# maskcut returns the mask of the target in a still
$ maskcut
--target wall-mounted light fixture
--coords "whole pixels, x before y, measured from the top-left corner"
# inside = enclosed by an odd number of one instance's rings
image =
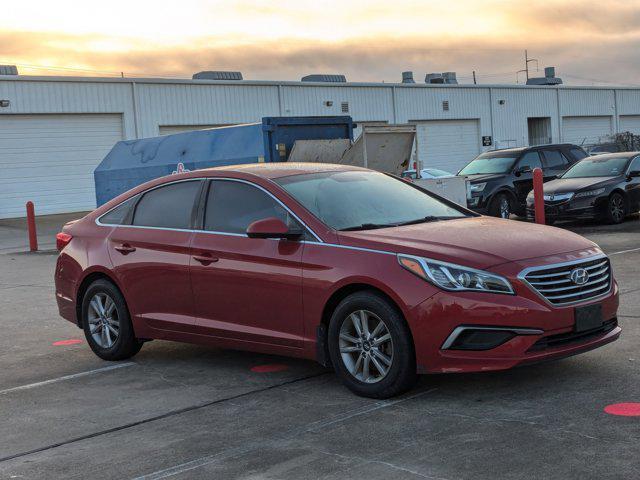
[[[0,107],[1,107],[5,108],[10,106],[10,101],[6,99],[2,99],[1,101],[0,99]]]

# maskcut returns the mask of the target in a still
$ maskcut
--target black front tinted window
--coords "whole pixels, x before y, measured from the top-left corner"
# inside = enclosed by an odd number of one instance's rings
[[[249,184],[233,181],[216,180],[212,181],[206,204],[204,228],[208,231],[242,234],[246,233],[247,227],[255,221],[273,217],[280,219],[293,228],[300,228],[296,221],[288,214],[287,210],[283,207],[269,195],[260,189]]]
[[[99,222],[103,224],[114,225],[123,225],[131,207],[135,202],[135,200],[139,197],[135,196],[125,201],[99,218]]]
[[[560,168],[565,166],[566,162],[564,157],[559,150],[544,150],[543,154],[544,154],[546,166],[549,168]]]
[[[133,220],[133,225],[172,228],[187,229],[191,227],[191,217],[195,199],[200,187],[200,180],[173,183],[153,189],[144,194],[136,207]]]
[[[528,152],[524,154],[521,158],[518,163],[518,168],[528,167],[532,170],[535,168],[541,168],[542,166],[539,154],[536,150],[533,152]]]
[[[583,160],[577,163],[564,174],[561,178],[575,178],[604,177],[617,176],[622,174],[628,162],[628,157],[614,157],[612,158],[607,155],[597,155]]]

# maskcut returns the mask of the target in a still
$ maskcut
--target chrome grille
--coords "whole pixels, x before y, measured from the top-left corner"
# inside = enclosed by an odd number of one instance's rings
[[[584,260],[540,267],[533,267],[526,269],[520,277],[551,304],[556,305],[563,305],[575,303],[595,298],[607,293],[611,289],[612,274],[609,259],[605,256],[599,256]],[[588,273],[588,277],[584,283],[578,284],[571,279],[571,274],[577,269],[583,269]]]

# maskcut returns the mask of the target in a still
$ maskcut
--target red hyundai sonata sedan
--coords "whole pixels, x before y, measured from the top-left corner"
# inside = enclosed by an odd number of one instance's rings
[[[361,168],[339,165],[282,163],[245,165],[196,171],[157,179],[124,193],[80,220],[67,224],[57,238],[60,252],[55,273],[56,297],[61,316],[83,329],[91,349],[104,360],[121,360],[135,355],[146,340],[165,339],[313,359],[333,367],[345,385],[358,394],[382,399],[409,389],[418,373],[489,371],[578,354],[616,340],[621,332],[617,324],[618,290],[608,257],[595,244],[575,234],[555,228],[480,216],[395,177]]]

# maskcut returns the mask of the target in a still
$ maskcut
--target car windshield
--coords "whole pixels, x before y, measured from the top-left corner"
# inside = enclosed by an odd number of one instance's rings
[[[467,213],[451,206],[401,180],[396,179],[382,173],[369,171],[332,171],[290,176],[276,179],[281,186],[308,210],[325,224],[336,230],[364,230],[447,219],[466,217]]]
[[[586,158],[578,162],[563,175],[562,178],[573,178],[600,177],[617,176],[622,174],[628,161],[626,157],[603,158],[599,156]]]
[[[498,154],[492,153],[486,153],[480,155],[464,167],[457,175],[490,174],[497,174],[509,172],[518,156],[517,154],[513,155]]]

